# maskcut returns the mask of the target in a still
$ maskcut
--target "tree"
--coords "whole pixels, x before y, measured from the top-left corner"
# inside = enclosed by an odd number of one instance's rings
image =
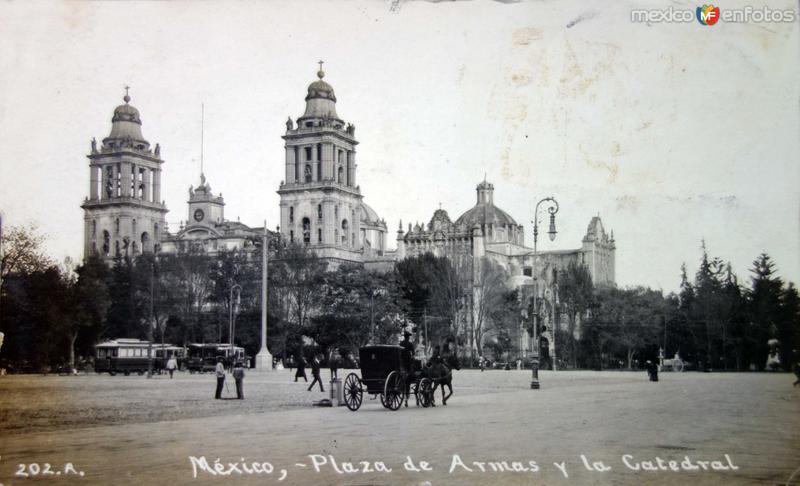
[[[290,340],[298,346],[303,345],[300,337],[308,324],[309,317],[313,315],[319,303],[318,298],[327,264],[305,246],[292,244],[283,248],[279,248],[275,258],[271,260],[270,275],[270,281],[281,300],[282,314],[287,325],[282,327],[286,333],[284,341]]]
[[[781,361],[787,371],[791,368],[792,351],[800,350],[800,296],[794,284],[790,282],[784,291],[782,297],[782,303],[783,313],[779,330],[779,338],[783,344],[782,348]]]
[[[490,325],[484,334],[486,341],[485,347],[490,348],[493,353],[496,361],[503,357],[508,360],[507,353],[514,348],[515,343],[518,343],[521,337],[520,324],[522,316],[521,309],[522,306],[520,293],[519,289],[512,289],[505,292],[502,298],[502,304],[493,308],[489,318]]]
[[[169,288],[174,315],[184,325],[183,342],[207,342],[215,340],[216,333],[207,328],[207,322],[204,318],[203,312],[211,298],[213,285],[211,276],[215,261],[205,253],[202,248],[190,245],[186,250],[182,250],[175,254],[160,256],[156,266],[170,283]],[[149,291],[149,275],[154,271],[149,260],[142,259],[141,263],[140,282],[142,291]]]
[[[577,367],[577,350],[575,333],[578,322],[587,312],[591,304],[593,286],[591,276],[586,266],[575,262],[570,262],[565,270],[560,273],[558,281],[558,290],[561,306],[561,312],[567,316],[568,324],[568,343],[572,359],[573,367]]]
[[[45,271],[54,265],[53,260],[44,253],[43,244],[46,238],[39,233],[35,225],[13,226],[3,235],[2,246],[3,244],[2,258],[0,262],[0,274],[3,279],[12,274],[28,274]]]
[[[782,319],[783,310],[781,304],[783,281],[775,275],[774,264],[766,253],[762,253],[753,263],[751,282],[751,287],[748,293],[749,311],[754,348],[752,358],[759,369],[763,369],[766,363],[768,351],[767,342],[770,338],[778,338],[778,326]]]
[[[76,271],[78,279],[69,283],[69,300],[70,314],[64,329],[69,345],[69,356],[68,361],[71,368],[75,368],[75,352],[77,339],[83,334],[83,351],[90,351],[98,336],[102,330],[106,315],[111,302],[108,287],[109,269],[99,256],[90,256]]]
[[[617,352],[626,362],[628,369],[633,369],[633,359],[658,343],[658,334],[664,318],[664,299],[660,292],[641,287],[626,289],[603,287],[595,290],[595,303],[592,310],[592,316],[588,321],[589,339],[599,340],[594,349],[602,353],[607,343],[613,343]]]
[[[403,324],[402,305],[394,272],[382,273],[372,272],[359,265],[341,265],[335,270],[326,274],[321,289],[321,311],[313,317],[308,333],[321,348],[344,347],[354,351],[360,347],[369,343],[387,343],[396,338]]]
[[[488,326],[492,316],[504,303],[504,297],[508,291],[506,284],[508,276],[505,270],[498,264],[489,258],[483,257],[477,266],[473,294],[473,329],[475,341],[475,349],[482,353],[482,346],[483,336]]]

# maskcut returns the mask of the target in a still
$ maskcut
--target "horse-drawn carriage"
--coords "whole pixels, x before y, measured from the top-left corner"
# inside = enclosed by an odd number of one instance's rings
[[[416,404],[425,408],[434,406],[434,392],[438,385],[442,386],[442,396],[444,405],[452,392],[451,380],[452,374],[449,368],[443,363],[433,364],[423,367],[420,360],[412,360],[410,370],[403,358],[404,347],[394,345],[375,345],[359,348],[361,378],[355,373],[349,373],[345,379],[343,393],[346,406],[353,411],[358,410],[363,402],[363,396],[365,392],[375,397],[380,395],[381,405],[391,410],[398,410],[405,401],[407,407],[408,396],[414,395]],[[457,369],[458,365],[454,355],[448,365]],[[445,397],[444,392],[445,385],[450,389],[450,394]]]
[[[398,410],[407,398],[406,392],[415,395],[417,404],[427,408],[433,404],[433,383],[431,379],[424,376],[420,367],[412,365],[411,370],[407,369],[403,357],[403,347],[395,345],[375,345],[359,348],[361,378],[355,373],[348,374],[344,383],[344,398],[346,406],[353,411],[358,410],[362,404],[364,391],[374,397],[379,395],[383,406],[391,410]]]

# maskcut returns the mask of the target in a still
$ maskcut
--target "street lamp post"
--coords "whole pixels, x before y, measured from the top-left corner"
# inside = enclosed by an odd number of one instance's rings
[[[148,365],[147,378],[152,378],[153,374],[153,350],[154,328],[157,322],[154,309],[155,287],[155,265],[156,263],[154,254],[151,267],[150,284],[150,296],[149,309],[150,319],[148,323]]]
[[[234,290],[237,295],[236,303],[238,304],[240,297],[242,287],[238,284],[234,284],[230,289],[229,303],[230,307],[229,330],[230,350],[231,356],[235,356],[234,350],[235,318],[234,306],[235,306],[233,298]]]
[[[555,226],[555,214],[558,212],[559,206],[556,200],[552,197],[548,197],[539,201],[535,207],[534,216],[534,227],[533,231],[534,241],[534,247],[532,271],[534,282],[533,302],[532,357],[532,374],[531,389],[539,389],[540,385],[538,376],[539,360],[539,352],[538,319],[539,315],[538,302],[538,278],[536,270],[538,251],[537,245],[538,237],[539,209],[543,202],[550,216],[548,235],[552,242],[555,238],[557,233]]]

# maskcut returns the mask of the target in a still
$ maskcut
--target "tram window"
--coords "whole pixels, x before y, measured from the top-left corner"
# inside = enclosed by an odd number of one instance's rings
[[[113,357],[117,357],[118,355],[118,349],[115,348],[111,350],[112,356]]]

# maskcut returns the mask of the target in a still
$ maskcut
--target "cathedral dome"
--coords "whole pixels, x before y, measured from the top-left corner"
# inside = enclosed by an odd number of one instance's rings
[[[478,204],[460,216],[455,223],[458,225],[465,224],[472,228],[476,224],[481,225],[485,224],[506,225],[517,225],[514,219],[504,211],[491,204]]]
[[[377,223],[380,219],[378,215],[375,210],[365,203],[361,201],[361,221],[367,223]]]
[[[112,127],[109,136],[103,140],[104,145],[109,146],[114,142],[125,142],[143,149],[147,149],[150,145],[144,138],[141,132],[141,124],[142,126],[139,110],[129,104],[130,98],[126,91],[124,98],[125,103],[116,107],[112,119]]]
[[[336,97],[333,89],[331,85],[323,80],[325,73],[321,69],[316,73],[319,79],[313,82],[308,86],[307,95],[305,98],[306,104],[306,109],[304,114],[300,119],[309,118],[324,118],[339,119],[335,107]]]
[[[477,204],[472,208],[464,213],[456,220],[456,224],[460,225],[464,224],[469,226],[489,224],[500,225],[517,225],[514,219],[505,212],[493,205],[493,184],[489,183],[484,180],[476,187],[477,195]]]

